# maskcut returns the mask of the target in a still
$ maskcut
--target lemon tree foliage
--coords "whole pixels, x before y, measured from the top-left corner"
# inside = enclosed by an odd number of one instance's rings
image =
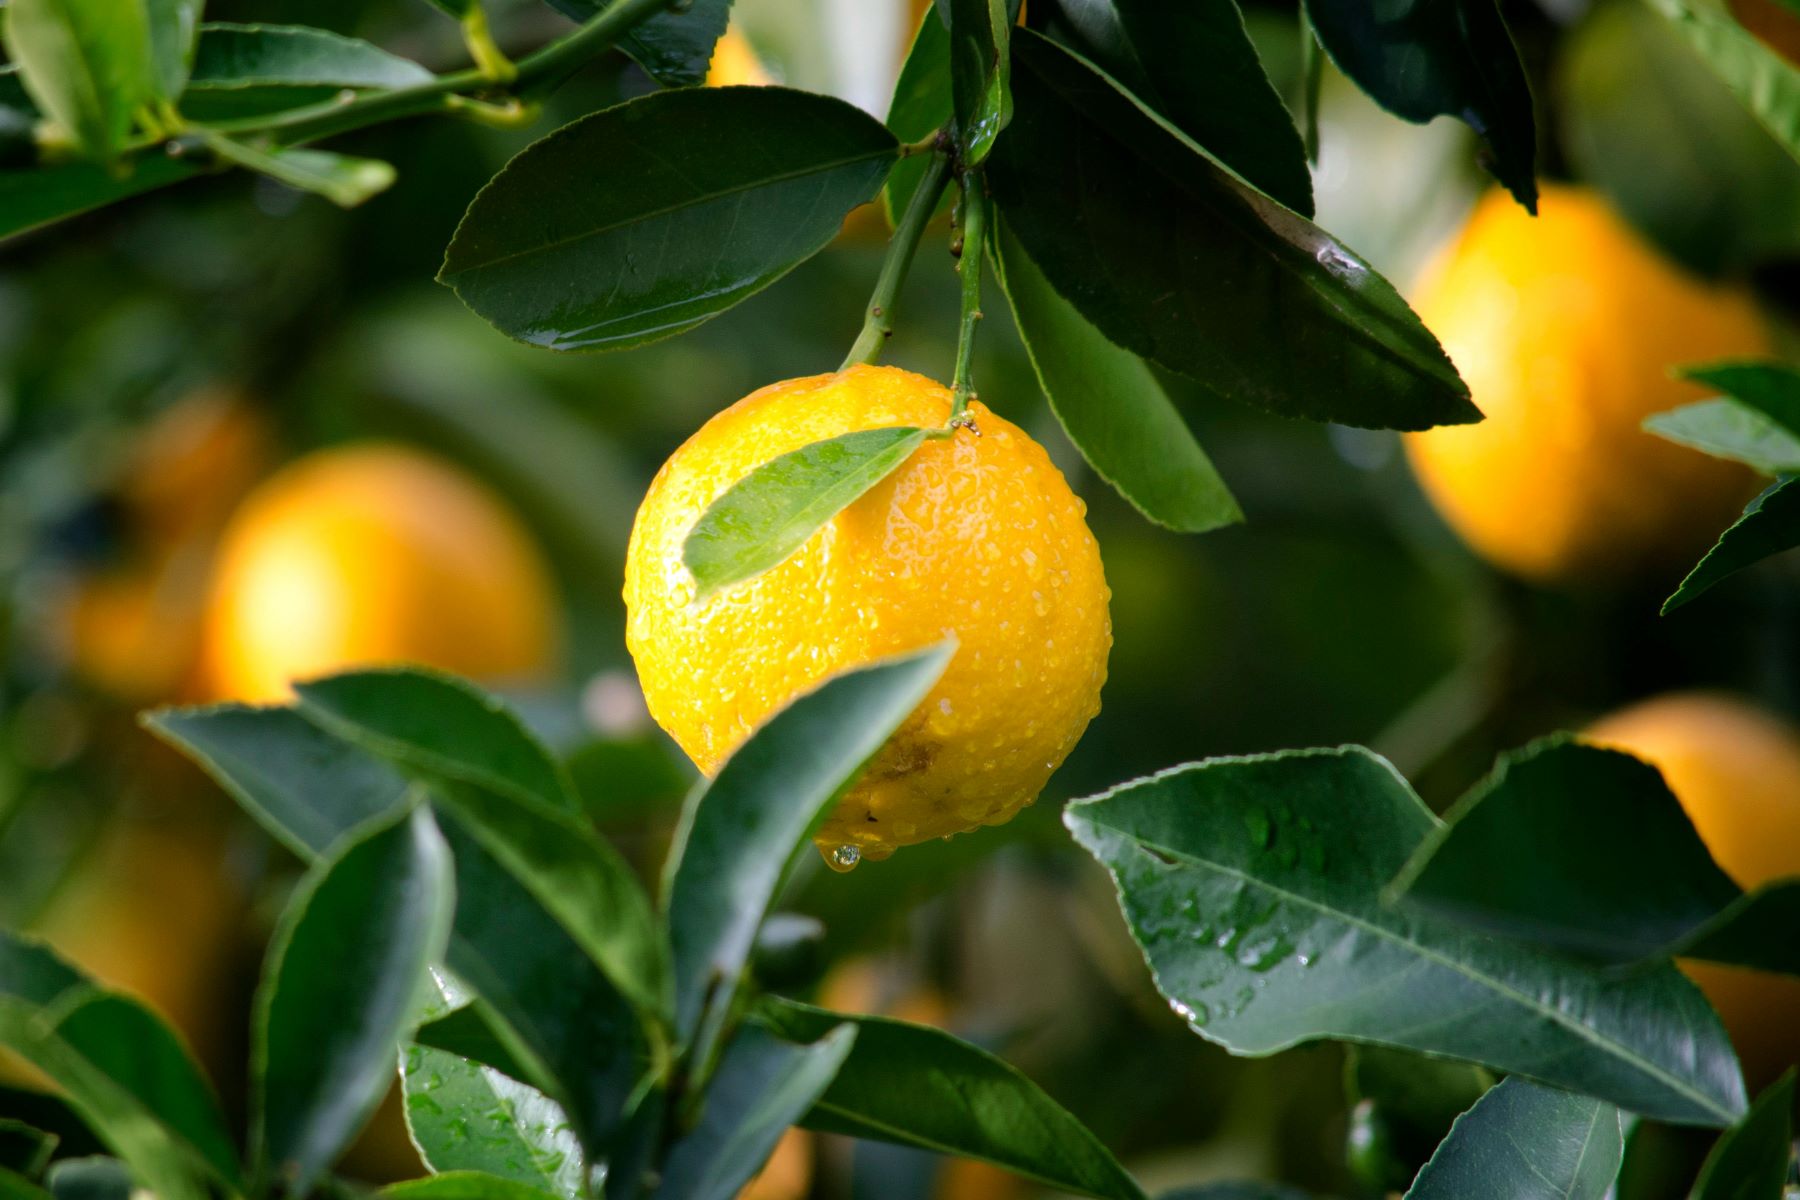
[[[1511,1076],[1487,1093],[1461,1116],[1405,1194],[1407,1200],[1599,1200],[1608,1194],[1621,1162],[1623,1150],[1621,1115],[1613,1105]]]
[[[1694,1192],[1695,1200],[1750,1200],[1754,1197],[1782,1195],[1788,1182],[1793,1152],[1794,1069],[1790,1069],[1758,1098],[1747,1116],[1718,1140],[1704,1164]]]

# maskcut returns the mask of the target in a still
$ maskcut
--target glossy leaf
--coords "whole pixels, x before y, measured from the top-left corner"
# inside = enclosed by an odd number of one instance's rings
[[[155,189],[189,179],[204,170],[204,165],[191,159],[155,154],[133,158],[126,175],[116,176],[104,167],[93,163],[73,162],[32,169],[0,170],[0,238],[6,238]]]
[[[415,1031],[414,1040],[419,1046],[447,1052],[453,1056],[492,1068],[515,1080],[524,1081],[529,1075],[527,1068],[512,1057],[512,1052],[496,1032],[493,1021],[483,1012],[480,1001],[464,1005],[423,1024]]]
[[[713,501],[688,533],[682,549],[683,562],[697,583],[694,603],[703,603],[717,592],[761,574],[786,560],[826,523],[901,466],[926,439],[928,429],[902,426],[862,430],[815,442],[779,456],[755,468]]]
[[[707,1097],[698,1125],[670,1147],[656,1194],[683,1200],[732,1200],[765,1163],[783,1133],[814,1105],[852,1049],[857,1033],[854,1025],[839,1025],[813,1043],[804,1045],[781,1040],[756,1025],[744,1025],[728,1045],[707,1088]]]
[[[665,868],[665,904],[674,960],[676,1029],[683,1038],[694,1035],[705,1007],[723,1015],[739,987],[757,932],[812,834],[859,772],[934,685],[954,652],[954,643],[945,643],[834,676],[790,702],[741,745],[710,779],[700,783],[690,797]]]
[[[1052,0],[1031,10],[1031,18],[1116,80],[1152,109],[1248,182],[1301,216],[1313,215],[1312,183],[1301,138],[1282,99],[1268,79],[1235,0],[1201,0],[1175,5],[1162,0]]]
[[[403,1080],[407,1126],[414,1142],[432,1172],[477,1172],[573,1200],[585,1193],[585,1158],[562,1109],[541,1093],[491,1068],[436,1049],[413,1045],[403,1052]]]
[[[903,143],[919,142],[946,126],[952,118],[949,39],[947,29],[931,7],[926,9],[896,83],[886,119],[887,128]],[[897,161],[883,190],[883,203],[889,223],[896,226],[926,173],[928,160],[926,155],[913,155]]]
[[[1323,231],[1243,185],[1078,57],[1023,29],[1014,37],[1016,116],[988,171],[996,198],[1011,231],[1058,292],[1116,344],[1169,368],[1191,375],[1216,393],[1289,415],[1373,427],[1414,428],[1479,419],[1462,382],[1437,343],[1389,283]]]
[[[1152,522],[1183,532],[1202,532],[1243,520],[1242,510],[1144,361],[1110,342],[1056,292],[1003,224],[995,242],[1001,282],[1040,384],[1065,431],[1094,470]]]
[[[1646,430],[1667,439],[1714,456],[1741,462],[1769,475],[1800,472],[1800,438],[1763,413],[1734,399],[1720,398],[1688,404],[1649,416],[1642,425]]]
[[[182,94],[195,56],[202,0],[145,0],[152,63],[159,97],[172,100]]]
[[[1737,521],[1723,532],[1715,545],[1682,581],[1677,590],[1663,603],[1662,612],[1666,614],[1684,605],[1734,573],[1773,555],[1800,546],[1800,488],[1795,477],[1788,477],[1773,484],[1751,501]]]
[[[849,210],[873,198],[896,155],[896,142],[880,124],[842,101],[781,88],[695,89],[654,94],[584,117],[524,149],[474,198],[449,247],[439,278],[484,318],[515,339],[556,349],[617,349],[690,330],[766,286],[831,241]]]
[[[1483,137],[1491,151],[1493,172],[1523,206],[1535,213],[1537,194],[1534,166],[1536,143],[1532,99],[1526,75],[1495,0],[1449,0],[1401,7],[1308,0],[1305,11],[1322,47],[1341,71],[1387,111],[1419,124],[1444,114],[1461,118]]]
[[[1790,155],[1800,157],[1800,70],[1732,18],[1723,8],[1687,0],[1648,0],[1649,5],[1665,16]]]
[[[222,159],[297,189],[319,195],[344,208],[356,207],[392,185],[397,177],[394,167],[385,162],[302,148],[262,148],[218,134],[202,134],[207,146]]]
[[[651,76],[666,87],[686,87],[704,82],[716,43],[727,27],[731,0],[694,0],[689,4],[660,12],[639,24],[620,43],[620,48],[641,65]],[[575,21],[584,22],[608,8],[612,0],[549,0],[552,6]]]
[[[1728,361],[1687,368],[1680,372],[1684,377],[1718,390],[1744,405],[1762,414],[1800,439],[1800,371],[1776,361]]]
[[[1009,41],[1013,17],[1006,0],[936,0],[939,14],[947,18],[953,106],[961,161],[972,168],[984,162],[1011,117]]]
[[[377,825],[311,871],[284,913],[272,940],[253,1020],[253,1157],[303,1195],[362,1127],[388,1087],[399,1043],[408,1038],[422,1008],[428,965],[444,956],[455,904],[449,850],[427,810]]]
[[[224,91],[271,87],[315,87],[335,89],[399,89],[431,82],[433,74],[413,61],[395,55],[363,40],[308,26],[259,24],[207,23],[201,30],[189,86],[194,91]]]
[[[1705,1162],[1693,1193],[1694,1200],[1777,1200],[1784,1195],[1794,1154],[1793,1108],[1795,1071],[1791,1068],[1759,1096],[1744,1120],[1724,1134]]]
[[[1623,1151],[1620,1113],[1614,1105],[1512,1076],[1500,1083],[1457,1120],[1449,1135],[1406,1192],[1406,1200],[1603,1200],[1619,1168]]]
[[[322,855],[345,833],[385,813],[396,812],[404,801],[410,782],[386,764],[353,750],[286,707],[262,708],[230,704],[211,707],[157,710],[142,719],[149,730],[193,759],[273,836],[308,862]]]
[[[377,1194],[385,1200],[545,1200],[558,1194],[481,1172],[457,1171],[390,1185]]]
[[[88,157],[107,161],[115,157],[132,130],[135,111],[155,98],[157,83],[144,4],[137,0],[13,0],[5,6],[2,32],[10,59],[21,67],[25,88],[39,108],[69,134]]]
[[[836,1076],[802,1123],[813,1130],[886,1142],[990,1162],[1058,1190],[1099,1197],[1140,1200],[1144,1192],[1086,1127],[1013,1067],[988,1052],[935,1028],[872,1016],[851,1016],[771,997],[759,1006],[759,1017],[787,1039],[816,1039],[843,1022],[856,1027],[856,1042]]]
[[[1381,1044],[1474,1062],[1583,1091],[1639,1112],[1680,1123],[1727,1125],[1745,1108],[1744,1086],[1729,1041],[1699,992],[1669,965],[1618,978],[1574,960],[1472,932],[1425,914],[1385,907],[1380,892],[1439,824],[1385,760],[1353,747],[1209,761],[1173,769],[1068,807],[1064,822],[1114,876],[1126,915],[1161,990],[1195,1031],[1239,1054],[1261,1055],[1324,1037]]]

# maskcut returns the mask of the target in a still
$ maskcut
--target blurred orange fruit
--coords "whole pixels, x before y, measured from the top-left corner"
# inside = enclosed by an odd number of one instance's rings
[[[1770,340],[1748,294],[1685,275],[1635,234],[1597,193],[1571,186],[1545,186],[1536,220],[1497,188],[1481,200],[1461,234],[1437,258],[1417,292],[1416,307],[1466,379],[1485,421],[1406,435],[1407,451],[1424,491],[1451,526],[1483,557],[1520,577],[1549,584],[1602,579],[1686,559],[1733,519],[1754,486],[1746,469],[1665,441],[1640,429],[1646,416],[1707,395],[1701,388],[1670,376],[1677,365],[1770,354]]]
[[[694,523],[721,494],[757,467],[792,450],[853,431],[905,425],[942,427],[951,409],[950,391],[924,377],[894,368],[856,366],[842,372],[774,383],[711,418],[659,471],[634,521],[626,567],[627,638],[651,714],[705,772],[712,772],[758,724],[827,675],[956,636],[960,646],[943,677],[828,817],[816,840],[829,859],[839,846],[876,860],[903,846],[1007,820],[1034,799],[1099,708],[1111,638],[1107,589],[1084,507],[1039,444],[976,401],[968,409],[976,427],[924,443],[902,466],[837,515],[786,560],[760,575],[700,601],[681,552]]]
[[[1707,693],[1671,693],[1617,711],[1588,727],[1585,740],[1627,751],[1658,767],[1721,868],[1745,889],[1800,873],[1800,731],[1769,713],[1727,696]],[[1800,1062],[1800,979],[1688,960],[1682,965],[1720,1012],[1754,1088],[1770,1082],[1789,1065]]]
[[[796,1126],[788,1130],[777,1144],[770,1158],[759,1173],[739,1192],[737,1200],[803,1200],[810,1195],[814,1171],[814,1151],[812,1135]]]
[[[1800,64],[1800,18],[1781,0],[1727,0],[1727,8],[1738,23],[1771,49],[1791,62]]]
[[[525,527],[489,489],[444,461],[400,445],[369,443],[316,452],[284,468],[247,497],[223,533],[204,618],[202,655],[207,687],[214,697],[257,702],[288,698],[290,681],[362,665],[407,662],[433,666],[494,684],[540,680],[554,665],[560,640],[559,616],[549,569]]]
[[[772,84],[774,80],[742,30],[733,22],[715,45],[705,84],[710,87],[747,86],[766,86]]]

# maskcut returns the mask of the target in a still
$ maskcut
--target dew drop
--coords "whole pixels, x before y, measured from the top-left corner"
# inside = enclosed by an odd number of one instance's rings
[[[824,857],[827,865],[832,869],[841,873],[849,873],[860,861],[860,852],[854,845],[840,845],[825,853]]]

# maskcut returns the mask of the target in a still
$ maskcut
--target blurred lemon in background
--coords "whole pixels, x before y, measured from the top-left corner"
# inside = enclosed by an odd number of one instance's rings
[[[1414,305],[1452,358],[1486,417],[1482,423],[1407,434],[1407,451],[1424,491],[1451,526],[1485,559],[1526,579],[1549,584],[1602,579],[1681,561],[1734,518],[1753,487],[1746,469],[1665,442],[1639,428],[1644,417],[1707,394],[1669,374],[1676,365],[1770,354],[1770,341],[1748,294],[1687,276],[1638,237],[1597,194],[1576,187],[1545,186],[1536,220],[1497,188],[1480,201],[1464,229],[1427,271]]]
[[[1638,703],[1599,720],[1584,733],[1587,741],[1627,751],[1658,767],[1721,868],[1745,889],[1800,874],[1800,731],[1769,713],[1728,696],[1708,693],[1672,693]],[[1682,966],[1713,1002],[1731,1035],[1753,1089],[1760,1088],[1800,1059],[1800,979],[1695,961],[1683,961]]]
[[[950,391],[928,379],[899,369],[858,366],[839,373],[785,381],[752,394],[709,420],[659,471],[633,524],[626,569],[627,639],[651,713],[705,772],[713,772],[750,731],[793,697],[833,673],[955,636],[961,644],[947,671],[919,709],[897,731],[829,818],[816,839],[830,860],[839,846],[876,860],[903,846],[1007,820],[1035,797],[1097,711],[1111,638],[1107,587],[1083,506],[1037,442],[975,401],[968,410],[977,427],[925,443],[906,463],[848,507],[775,568],[702,601],[682,559],[683,543],[696,520],[723,492],[761,464],[813,442],[858,430],[903,425],[942,426],[951,411]],[[854,856],[838,855],[833,865],[853,866]]]
[[[733,22],[715,45],[705,84],[710,87],[747,86],[766,86],[775,82],[741,28]]]
[[[552,671],[560,645],[560,622],[550,571],[526,529],[495,493],[444,461],[400,445],[370,443],[316,452],[286,467],[248,496],[223,533],[203,626],[203,666],[210,695],[255,702],[287,699],[290,681],[361,665],[400,662],[426,664],[496,685],[540,680]]]

